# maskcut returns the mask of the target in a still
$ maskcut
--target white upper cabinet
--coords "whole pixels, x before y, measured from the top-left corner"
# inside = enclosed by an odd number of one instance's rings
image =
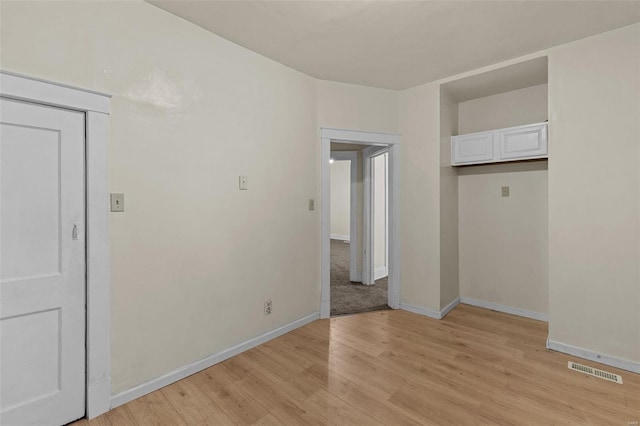
[[[452,163],[483,163],[493,161],[495,151],[494,148],[494,132],[482,132],[452,137]]]
[[[547,122],[529,125],[519,126],[491,131],[455,136],[451,137],[452,165],[479,164],[541,158],[547,158]]]
[[[547,126],[544,122],[543,124],[538,124],[522,126],[498,130],[496,132],[500,150],[500,159],[507,160],[520,159],[536,157],[547,157]]]

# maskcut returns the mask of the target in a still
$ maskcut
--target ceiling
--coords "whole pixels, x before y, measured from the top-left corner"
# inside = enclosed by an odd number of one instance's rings
[[[640,21],[640,1],[425,1],[286,1],[146,0],[157,6],[240,45],[316,78],[398,90],[468,71]]]

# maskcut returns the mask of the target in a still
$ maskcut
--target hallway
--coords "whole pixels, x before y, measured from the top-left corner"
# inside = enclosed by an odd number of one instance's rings
[[[388,278],[386,277],[376,280],[375,285],[364,285],[360,283],[353,283],[349,281],[349,242],[332,239],[330,248],[331,252],[331,269],[330,273],[331,289],[330,297],[331,303],[331,316],[341,315],[372,311],[378,310],[389,309],[387,291]]]

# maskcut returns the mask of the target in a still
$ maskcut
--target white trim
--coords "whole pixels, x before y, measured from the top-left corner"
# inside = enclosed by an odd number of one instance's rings
[[[87,394],[92,396],[86,400],[86,408],[87,412],[86,417],[91,419],[105,413],[110,410],[111,391],[112,390],[110,377],[101,381],[89,383],[87,386]],[[110,356],[110,353],[106,354]]]
[[[377,132],[370,132],[351,130],[328,128],[321,127],[321,139],[329,139],[334,141],[353,142],[366,144],[370,145],[375,144],[382,144],[386,145],[391,144],[400,144],[401,136],[397,134]]]
[[[419,306],[404,303],[400,303],[399,308],[406,311],[425,316],[435,319],[441,319],[440,312]]]
[[[460,300],[461,303],[479,307],[492,310],[528,318],[536,320],[548,322],[548,314],[541,313],[508,306],[486,301],[484,301],[466,297],[461,297]]]
[[[388,275],[387,270],[387,266],[389,263],[389,165],[389,161],[388,149],[385,156],[385,162],[384,167],[385,171],[384,182],[384,194],[385,198],[384,202],[385,210],[385,221],[384,225],[385,231],[385,248],[384,246],[385,254],[384,264],[385,268],[385,275]]]
[[[262,344],[316,320],[319,318],[319,313],[316,312],[258,336],[227,349],[190,364],[183,366],[161,376],[139,385],[121,392],[111,397],[111,407],[112,409],[164,387],[184,378],[199,372],[232,357]]]
[[[559,342],[554,341],[547,339],[546,347],[549,349],[592,361],[629,371],[635,373],[640,374],[640,362],[633,361],[604,354],[601,354],[594,351]]]
[[[386,266],[382,266],[380,267],[376,267],[374,270],[374,280],[377,280],[383,278],[388,275],[387,272],[387,268]]]
[[[331,239],[336,240],[346,241],[350,242],[350,235],[336,234],[331,233],[330,236]]]
[[[77,88],[0,70],[0,96],[35,103],[80,111],[86,113],[86,138],[85,142],[86,164],[86,301],[86,416],[91,419],[109,410],[111,386],[110,381],[109,301],[110,297],[108,219],[108,148],[110,95]]]
[[[387,194],[388,200],[388,209],[389,213],[387,221],[388,229],[388,262],[387,264],[389,281],[388,292],[388,305],[392,308],[397,310],[400,306],[400,288],[401,284],[400,263],[400,188],[400,174],[401,145],[389,145],[388,163],[389,167],[387,176],[389,177],[388,186],[389,190]]]
[[[390,259],[388,267],[389,274],[388,295],[388,305],[396,310],[399,306],[400,285],[399,220],[399,211],[400,147],[400,135],[321,128],[321,147],[320,151],[321,173],[321,291],[320,318],[329,318],[330,314],[330,167],[329,167],[331,140],[351,142],[356,142],[367,145],[374,145],[385,144],[389,146],[390,177],[390,215],[389,219],[390,233],[389,242]]]
[[[110,380],[110,291],[109,207],[108,184],[108,161],[109,115],[91,111],[87,111],[86,147],[87,179],[86,197],[87,233],[86,247],[87,311],[87,343],[87,391],[86,398],[88,418],[93,418],[108,411],[110,399],[105,398],[103,387],[108,385],[110,398],[111,391]]]
[[[325,300],[321,301],[320,314],[320,318],[329,318],[330,314],[330,302],[329,300],[323,301]]]
[[[362,260],[363,258],[362,279],[362,283],[366,285],[372,285],[375,283],[374,276],[374,243],[373,238],[374,234],[373,229],[374,225],[373,220],[373,200],[374,196],[373,191],[373,179],[372,154],[379,147],[372,146],[363,150],[363,220],[363,237]]]
[[[441,310],[437,311],[433,310],[419,306],[402,303],[399,304],[400,309],[417,314],[440,320],[442,319],[452,310],[460,303],[460,298],[456,298]]]
[[[443,318],[452,310],[458,305],[460,304],[461,300],[459,297],[452,301],[440,311],[440,316],[441,320]]]
[[[350,281],[355,282],[360,282],[361,276],[358,270],[357,257],[359,242],[357,228],[358,223],[357,204],[359,195],[358,186],[358,151],[331,151],[330,154],[333,159],[337,161],[350,161],[350,230],[350,234],[346,239],[351,241],[350,236],[354,236],[353,243],[350,247]]]
[[[0,91],[4,97],[71,109],[85,112],[89,111],[109,114],[110,110],[110,95],[67,85],[48,81],[41,79],[6,71],[0,71]]]
[[[330,317],[330,222],[330,150],[331,139],[323,138],[321,141],[321,243],[321,294],[320,317],[325,319]]]

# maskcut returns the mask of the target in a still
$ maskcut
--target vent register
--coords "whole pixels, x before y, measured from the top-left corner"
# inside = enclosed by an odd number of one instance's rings
[[[586,374],[619,384],[623,384],[622,377],[619,375],[615,374],[602,370],[594,368],[585,365],[579,364],[568,360],[568,369],[576,371]]]

